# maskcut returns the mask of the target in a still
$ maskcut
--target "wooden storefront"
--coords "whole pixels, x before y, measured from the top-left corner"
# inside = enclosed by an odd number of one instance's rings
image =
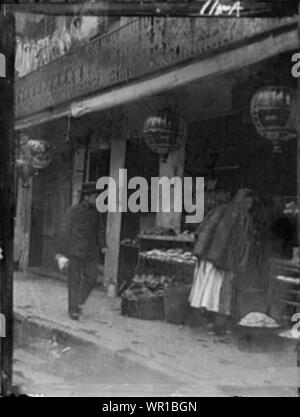
[[[235,146],[241,135],[247,135],[246,130],[240,126],[249,125],[245,111],[240,113],[237,94],[243,80],[244,101],[248,100],[255,87],[247,94],[245,88],[250,67],[261,64],[264,68],[266,60],[296,50],[299,44],[296,20],[292,18],[278,19],[251,19],[247,25],[243,19],[188,19],[139,18],[129,20],[117,30],[95,39],[77,50],[18,80],[16,93],[17,131],[28,131],[34,126],[43,131],[47,125],[59,121],[65,126],[69,116],[77,136],[93,137],[94,143],[109,142],[109,175],[117,178],[119,169],[127,166],[129,145],[134,137],[141,137],[141,125],[150,108],[153,111],[170,98],[179,104],[179,108],[188,120],[191,132],[207,130],[205,141],[209,141],[211,148],[215,147],[213,126],[217,121],[226,132],[226,124],[233,125],[234,116],[238,119],[238,131],[230,133],[233,142],[229,145],[225,143],[221,147]],[[68,168],[64,165],[63,171],[69,175],[65,182],[60,179],[59,183],[61,198],[55,200],[50,194],[59,190],[54,183],[47,191],[47,197],[56,204],[43,227],[45,233],[56,234],[53,217],[61,217],[61,213],[67,204],[76,201],[77,192],[87,172],[85,145],[81,145]],[[120,213],[107,213],[107,234],[109,250],[106,256],[104,271],[106,280],[117,280],[121,240],[128,237],[126,230],[127,218]],[[167,163],[158,165],[158,175],[174,176],[174,172],[183,177],[185,165],[190,166],[189,160],[190,144],[186,148],[171,156]],[[174,216],[163,213],[156,216],[156,224],[181,229],[181,215]],[[244,165],[243,161],[226,160],[225,151],[222,157],[224,161],[217,167],[218,175],[222,176],[222,166]],[[103,138],[103,131],[110,131],[110,121],[115,125],[108,140]],[[82,125],[93,126],[93,132],[79,127]],[[159,97],[158,102],[151,105],[152,97]],[[263,171],[256,172],[257,179]],[[209,134],[209,123],[213,128]],[[249,144],[253,137],[249,134]],[[46,252],[52,253],[47,247]]]

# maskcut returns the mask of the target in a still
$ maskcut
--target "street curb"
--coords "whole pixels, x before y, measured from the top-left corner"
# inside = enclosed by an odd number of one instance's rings
[[[28,315],[23,314],[19,312],[15,311],[14,314],[14,329],[15,343],[22,345],[24,344],[24,334],[27,332],[26,336],[44,338],[57,341],[63,343],[71,342],[75,344],[92,343],[92,342],[85,340],[81,337],[71,334],[67,329],[63,329],[61,324],[61,328],[58,327],[57,323],[36,317]]]
[[[182,372],[182,369],[176,369],[176,362],[174,368],[166,365],[162,362],[143,356],[137,352],[124,351],[117,350],[112,346],[108,349],[104,342],[100,343],[98,338],[88,334],[76,334],[67,327],[50,320],[27,314],[15,308],[14,316],[15,326],[15,344],[21,346],[25,344],[23,340],[36,337],[48,339],[62,343],[83,344],[89,345],[100,350],[107,355],[111,355],[112,359],[130,366],[137,365],[157,374],[161,374],[162,377],[168,377],[178,382],[178,386],[187,384],[192,385],[199,384],[199,376],[186,372]]]

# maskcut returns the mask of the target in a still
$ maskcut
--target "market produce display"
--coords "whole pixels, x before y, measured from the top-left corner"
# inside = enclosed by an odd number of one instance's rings
[[[173,279],[169,277],[165,276],[159,276],[161,275],[156,276],[152,274],[144,274],[138,275],[136,274],[133,279],[132,282],[137,284],[144,285],[151,289],[155,289],[158,287],[164,288],[172,282],[173,282]]]
[[[157,227],[139,235],[140,245],[140,249],[138,259],[138,263],[135,269],[135,273],[130,285],[122,294],[121,310],[123,315],[147,319],[165,319],[165,309],[167,313],[167,319],[171,322],[182,322],[184,314],[181,312],[186,310],[186,305],[188,302],[188,295],[193,277],[195,268],[197,264],[197,259],[190,250],[191,244],[191,234],[185,231],[179,235],[172,229],[168,229],[161,227]],[[181,290],[177,291],[180,285]]]
[[[165,262],[176,263],[181,263],[194,264],[197,262],[197,258],[189,251],[184,251],[184,250],[180,248],[178,249],[169,249],[167,250],[155,249],[143,252],[140,253],[140,257],[145,259],[158,260]]]
[[[170,238],[170,240],[175,239],[179,241],[181,240],[184,241],[193,242],[195,239],[195,234],[189,230],[185,230],[181,233],[177,233],[174,229],[161,227],[159,226],[154,227],[154,228],[141,231],[139,237],[152,237],[157,239],[157,238],[161,237]]]
[[[195,267],[197,263],[197,258],[189,251],[185,251],[181,248],[175,249],[156,249],[140,252],[139,257],[139,262],[136,269],[136,273],[140,275],[145,273],[149,275],[150,274],[172,277],[176,280],[182,282],[191,283],[193,278]]]
[[[251,327],[259,327],[274,328],[278,328],[279,326],[277,322],[272,318],[263,313],[259,312],[251,312],[242,318],[240,322],[238,323],[240,326]]]
[[[173,280],[172,278],[164,276],[156,276],[152,274],[146,274],[138,275],[136,274],[132,281],[132,283],[128,289],[124,291],[123,296],[127,298],[132,300],[136,299],[140,297],[157,297],[164,296],[165,289]]]

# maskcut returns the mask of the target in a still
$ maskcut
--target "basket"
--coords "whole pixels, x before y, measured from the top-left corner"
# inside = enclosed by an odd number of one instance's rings
[[[176,324],[183,324],[186,319],[190,309],[188,298],[189,297],[190,287],[185,285],[181,285],[177,286],[170,286],[166,289],[164,299],[164,303],[165,321]]]
[[[278,328],[256,327],[244,326],[238,325],[236,331],[237,329],[238,346],[240,350],[250,352],[260,352],[280,349],[282,343],[281,342],[279,337],[277,336]]]
[[[121,314],[131,317],[136,318],[147,320],[164,320],[164,305],[163,296],[157,297],[140,297],[136,299],[129,299],[125,297],[122,297],[121,308]]]

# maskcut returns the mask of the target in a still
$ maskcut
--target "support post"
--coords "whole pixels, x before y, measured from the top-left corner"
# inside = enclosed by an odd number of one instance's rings
[[[117,284],[118,268],[119,261],[120,239],[121,234],[122,212],[107,212],[107,224],[106,228],[107,238],[108,250],[105,256],[104,279],[106,284],[110,280]],[[117,138],[112,140],[111,145],[110,168],[110,177],[115,179],[117,186],[117,208],[119,204],[119,196],[123,191],[118,188],[123,186],[119,182],[119,169],[125,168],[126,148],[126,140],[121,138]]]
[[[297,205],[298,211],[300,208],[300,112],[300,76],[297,80],[297,121],[296,119],[297,127],[296,125],[297,131]],[[296,347],[297,357],[297,367],[298,371],[297,375],[298,381],[298,386],[297,390],[299,398],[300,396],[300,342],[298,342]],[[298,6],[298,47],[300,51],[300,3]],[[300,246],[300,210],[297,217],[298,220],[297,225],[297,236],[298,246]]]
[[[27,185],[22,185],[22,195],[23,203],[21,219],[21,244],[19,264],[19,269],[24,272],[28,272],[29,262],[30,241],[31,225],[32,203],[32,198],[33,178],[29,178]]]
[[[74,158],[73,167],[72,188],[72,205],[73,205],[78,203],[80,199],[80,191],[82,186],[84,175],[84,162],[85,150],[84,148],[80,148],[75,151]]]
[[[14,18],[11,16],[0,16],[0,53],[4,54],[5,58],[5,77],[0,76],[0,244],[3,251],[4,258],[0,261],[0,304],[1,322],[5,321],[5,337],[0,337],[0,395],[6,396],[10,394],[12,390],[12,368],[13,346],[13,245],[15,200],[14,183],[14,83]]]
[[[297,204],[299,211],[300,209],[300,77],[298,78],[297,79],[297,89],[296,93],[297,99],[297,118],[296,122],[297,126],[296,125],[297,131]],[[297,232],[298,247],[299,245],[300,247],[300,210],[298,213]],[[300,6],[299,4],[298,19],[298,47],[300,50]]]
[[[171,153],[168,158],[166,162],[160,162],[159,167],[159,177],[166,177],[171,178],[176,176],[182,179],[184,174],[185,152],[185,147],[183,147],[179,150]],[[156,216],[156,222],[157,226],[161,226],[167,228],[172,228],[179,234],[181,228],[182,212],[173,212],[174,204],[175,202],[173,198],[175,196],[171,194],[171,213],[158,212]]]

